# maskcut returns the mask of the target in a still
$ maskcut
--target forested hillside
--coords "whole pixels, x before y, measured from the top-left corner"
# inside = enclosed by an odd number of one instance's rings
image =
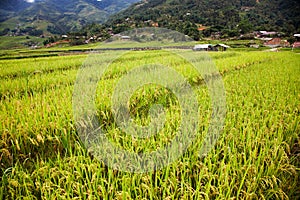
[[[147,25],[157,26],[169,28],[180,31],[197,39],[199,32],[207,36],[215,32],[221,32],[222,35],[229,36],[235,36],[249,32],[253,30],[273,30],[289,34],[300,31],[299,26],[300,19],[299,12],[300,8],[298,0],[228,0],[224,1],[216,0],[203,0],[199,1],[193,0],[146,0],[137,3],[125,10],[111,17],[107,23],[115,28],[116,32],[125,30],[131,27],[139,27]]]
[[[30,6],[31,4],[23,0],[1,0],[0,3],[0,22],[4,21],[8,19],[18,12],[24,10]]]
[[[42,33],[51,34],[61,34],[73,31],[79,30],[85,25],[93,23],[103,23],[107,20],[109,16],[129,6],[133,3],[139,0],[103,0],[99,1],[95,0],[36,0],[32,3],[28,3],[23,0],[17,0],[9,1],[5,0],[0,3],[1,8],[0,29],[1,35],[4,35],[11,31],[14,34],[38,35]]]

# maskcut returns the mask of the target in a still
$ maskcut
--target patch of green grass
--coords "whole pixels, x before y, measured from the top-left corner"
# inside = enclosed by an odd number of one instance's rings
[[[31,36],[1,36],[0,39],[0,49],[16,49],[25,48],[29,48],[28,46],[31,42],[32,44],[35,43],[41,45],[44,40],[44,38],[37,37]]]

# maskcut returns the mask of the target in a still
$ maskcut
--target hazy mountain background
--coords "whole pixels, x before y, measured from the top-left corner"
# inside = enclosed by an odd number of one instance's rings
[[[8,30],[12,30],[15,33],[25,33],[31,35],[38,35],[42,33],[47,34],[60,34],[69,32],[79,30],[84,26],[91,23],[102,23],[106,21],[109,16],[127,7],[138,0],[34,0],[36,1],[28,0],[0,0],[0,30],[3,36]]]

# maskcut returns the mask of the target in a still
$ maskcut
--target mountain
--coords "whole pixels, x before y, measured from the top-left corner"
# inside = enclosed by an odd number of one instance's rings
[[[21,10],[26,8],[30,6],[30,3],[26,2],[28,1],[20,0],[1,0],[0,3],[1,12],[2,11],[8,11],[12,12]]]
[[[111,16],[107,23],[108,25],[113,27],[114,32],[119,32],[133,27],[152,26],[156,26],[168,28],[179,31],[198,39],[201,34],[207,36],[218,33],[225,37],[238,35],[247,33],[253,30],[271,30],[290,34],[299,31],[300,15],[299,16],[300,5],[299,0],[230,0],[223,1],[215,0],[144,0],[135,4],[115,15]]]
[[[0,22],[2,22],[12,17],[14,17],[18,14],[17,13],[24,10],[32,5],[32,2],[37,2],[42,1],[44,0],[1,0],[0,3]]]
[[[0,28],[0,32],[3,35],[10,31],[14,34],[21,34],[38,35],[42,33],[47,34],[62,34],[67,32],[80,30],[84,26],[91,23],[102,23],[106,21],[109,16],[125,8],[138,1],[139,0],[39,0],[31,1],[33,3],[27,3],[30,1],[21,0],[1,0],[0,7],[1,7]]]
[[[14,16],[15,13],[25,9],[30,6],[30,3],[27,2],[22,0],[1,0],[0,3],[0,22],[4,21],[10,18],[10,17]]]

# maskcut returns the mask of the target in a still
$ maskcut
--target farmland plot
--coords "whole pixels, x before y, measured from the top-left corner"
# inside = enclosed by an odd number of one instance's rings
[[[112,63],[101,79],[98,84],[95,104],[97,108],[97,116],[110,140],[118,146],[132,152],[150,152],[162,147],[171,141],[180,122],[180,107],[176,98],[170,91],[161,86],[151,85],[139,88],[130,99],[129,106],[131,115],[137,124],[149,124],[149,109],[152,104],[161,103],[166,109],[166,122],[161,132],[146,139],[137,139],[128,135],[120,130],[114,120],[110,101],[114,88],[122,76],[136,66],[155,62],[168,65],[186,77],[197,96],[200,112],[197,132],[200,136],[179,159],[162,169],[145,173],[130,173],[111,169],[87,151],[78,134],[72,113],[72,96],[78,70],[85,59],[87,55],[39,58],[29,58],[17,60],[0,60],[0,130],[1,135],[0,148],[1,172],[0,199],[68,199],[72,198],[93,199],[224,199],[232,198],[239,199],[294,199],[299,197],[299,139],[300,81],[299,54],[288,52],[233,52],[211,53],[210,57],[222,76],[226,92],[226,115],[224,128],[217,143],[204,158],[198,155],[201,144],[201,136],[205,133],[210,122],[211,110],[209,93],[202,78],[186,60],[164,51],[139,51],[126,54]],[[200,56],[200,52],[188,52],[196,57]],[[109,54],[104,52],[98,55],[109,58]]]

